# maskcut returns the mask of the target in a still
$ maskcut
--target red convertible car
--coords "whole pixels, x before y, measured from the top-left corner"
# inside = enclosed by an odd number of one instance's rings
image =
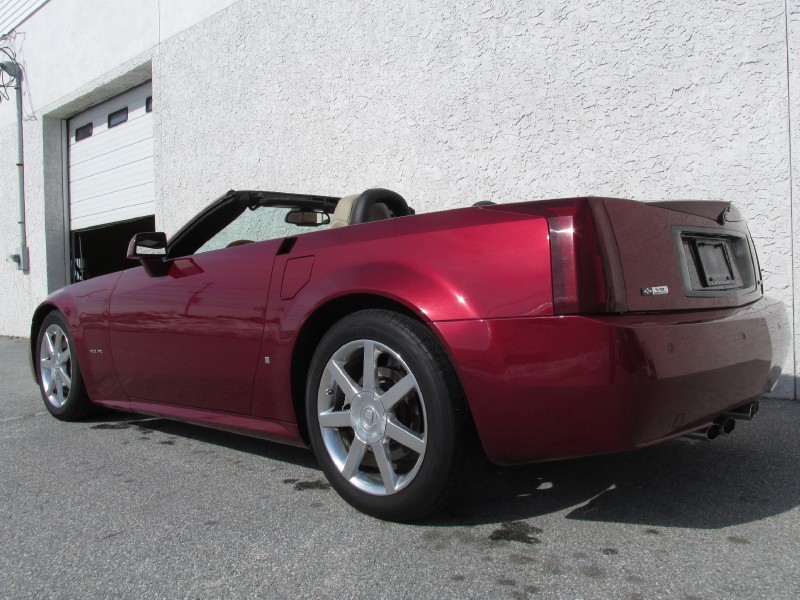
[[[478,450],[498,465],[629,450],[698,431],[711,438],[733,430],[735,419],[753,417],[759,397],[776,383],[787,348],[787,315],[782,305],[763,297],[761,272],[748,228],[733,204],[697,200],[647,203],[596,197],[504,204],[484,202],[472,207],[418,215],[393,191],[373,189],[342,198],[254,191],[231,191],[217,200],[168,240],[163,233],[137,233],[127,254],[142,265],[68,286],[50,295],[32,315],[31,361],[47,410],[64,421],[83,418],[95,404],[220,428],[312,449],[332,486],[354,507],[381,518],[406,522],[440,509],[453,495]]]

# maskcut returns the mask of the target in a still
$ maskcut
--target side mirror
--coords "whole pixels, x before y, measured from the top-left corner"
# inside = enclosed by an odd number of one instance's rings
[[[147,273],[152,277],[163,274],[164,270],[164,259],[166,256],[166,248],[167,242],[165,233],[161,232],[147,232],[135,234],[129,244],[126,257],[132,260],[139,260]]]
[[[162,232],[147,232],[143,233],[138,233],[134,235],[129,244],[127,252],[127,258],[133,260],[156,257],[162,257],[166,256],[166,235]]]

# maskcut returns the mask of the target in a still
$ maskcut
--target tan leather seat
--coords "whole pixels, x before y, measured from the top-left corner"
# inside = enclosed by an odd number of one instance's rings
[[[351,220],[354,203],[361,194],[354,194],[342,198],[338,201],[331,220],[331,228],[342,227],[351,224]],[[392,216],[386,204],[379,202],[370,207],[367,222],[388,219]]]
[[[349,225],[353,204],[360,194],[346,196],[341,198],[336,205],[332,218],[330,228],[335,228]]]

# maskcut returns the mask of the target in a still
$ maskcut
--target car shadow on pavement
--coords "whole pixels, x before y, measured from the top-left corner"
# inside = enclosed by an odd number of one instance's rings
[[[635,524],[653,527],[676,527],[716,529],[750,522],[786,512],[800,504],[800,403],[780,400],[762,402],[762,410],[752,423],[738,422],[736,432],[713,441],[682,438],[633,452],[507,468],[484,464],[477,468],[468,487],[452,509],[425,521],[430,525],[451,526],[516,521],[563,511],[567,519]]]
[[[497,467],[480,458],[470,469],[467,485],[451,507],[419,523],[427,526],[452,527],[507,523],[563,512],[566,519],[634,524],[650,527],[676,527],[714,529],[743,524],[787,512],[800,504],[800,401],[766,400],[754,422],[739,422],[733,434],[711,441],[683,438],[632,452],[511,467]],[[89,426],[105,429],[135,427],[215,445],[316,470],[320,470],[310,451],[204,427],[162,419],[104,410]]]
[[[138,428],[142,432],[157,431],[163,434],[215,445],[241,452],[264,457],[298,466],[319,470],[313,455],[309,450],[207,427],[155,417],[128,413],[102,408],[96,417],[88,422],[91,428],[100,429],[126,429],[130,427]]]

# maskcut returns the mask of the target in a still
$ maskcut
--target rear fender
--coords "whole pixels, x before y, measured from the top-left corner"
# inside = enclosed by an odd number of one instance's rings
[[[346,297],[367,296],[386,299],[401,306],[425,322],[432,321],[430,314],[450,310],[466,319],[476,318],[474,309],[465,302],[459,302],[454,286],[442,277],[437,277],[408,265],[380,261],[352,266],[328,272],[318,278],[313,276],[320,272],[315,258],[315,268],[310,282],[292,300],[281,300],[281,285],[273,285],[270,289],[262,352],[269,360],[260,362],[255,379],[253,415],[290,422],[298,422],[292,403],[278,400],[292,398],[290,374],[295,346],[300,330],[311,317],[331,303]],[[279,256],[274,271],[274,280],[279,282],[286,259]],[[386,288],[387,272],[392,273],[393,285]],[[325,331],[314,332],[314,339],[320,339]]]
[[[331,302],[343,297],[363,295],[385,299],[405,308],[425,322],[544,315],[553,314],[548,232],[545,219],[525,215],[505,214],[472,208],[446,215],[438,214],[401,218],[331,230],[298,237],[290,252],[277,255],[273,268],[262,349],[263,357],[257,370],[254,391],[253,415],[295,422],[291,386],[292,359],[298,334],[311,316]],[[287,261],[313,256],[313,268],[308,276],[298,277],[303,286],[297,291],[298,273],[293,272],[288,279],[293,285],[281,297]],[[314,338],[319,339],[325,332],[315,332]]]

